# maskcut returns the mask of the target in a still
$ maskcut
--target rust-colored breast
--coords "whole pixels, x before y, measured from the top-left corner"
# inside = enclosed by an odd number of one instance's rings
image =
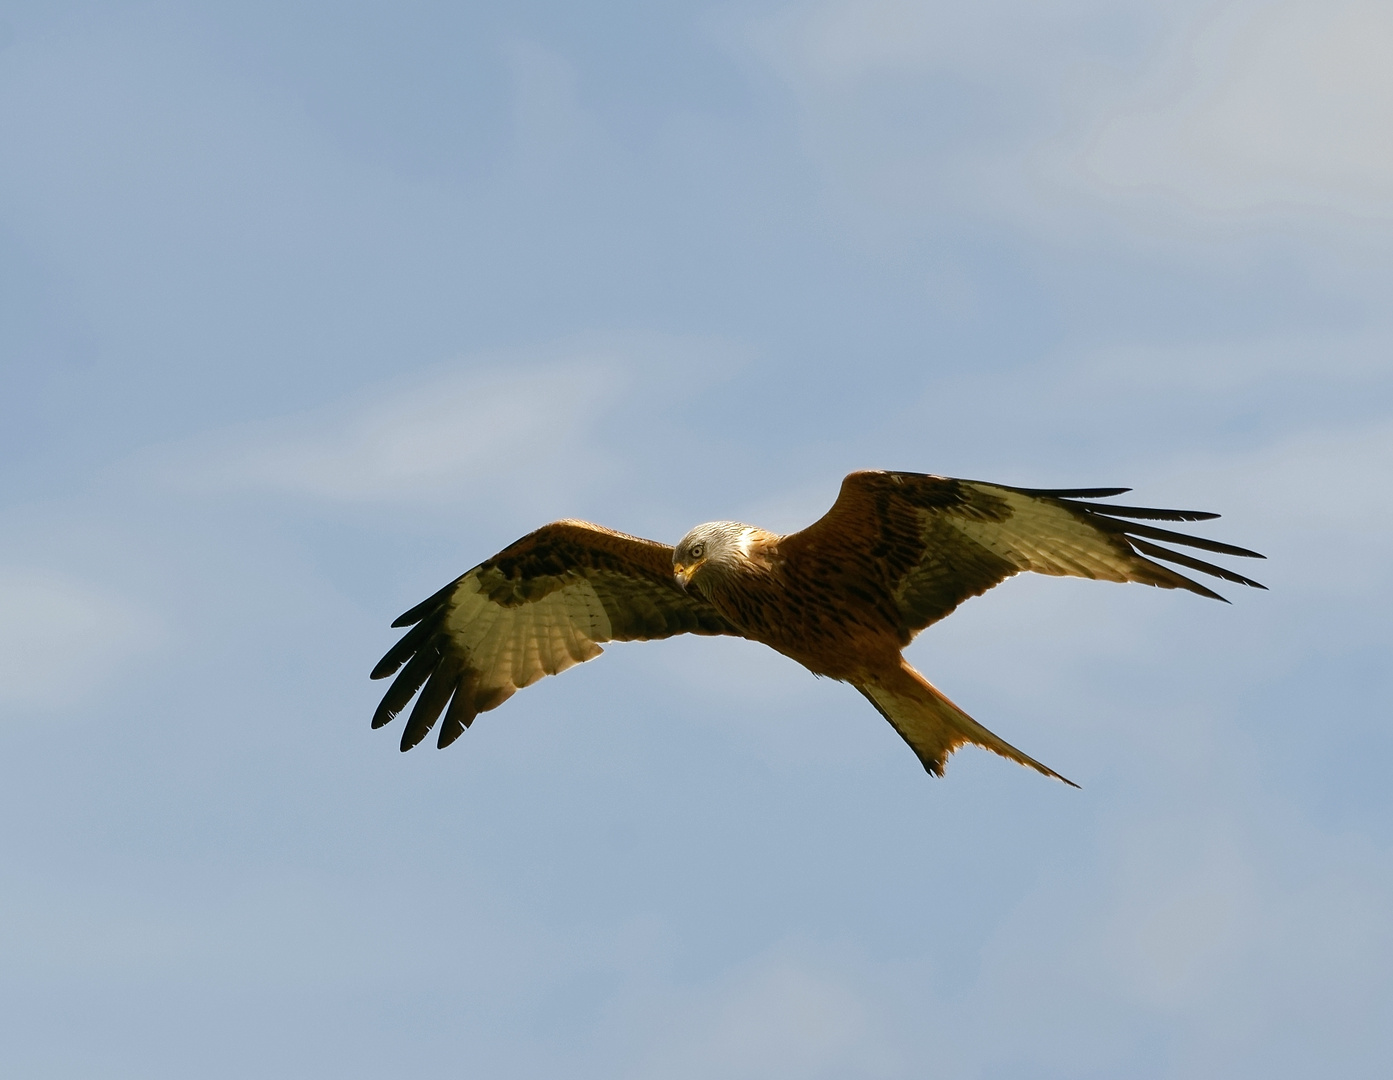
[[[819,674],[848,679],[864,671],[869,663],[895,656],[908,640],[890,592],[876,574],[874,560],[856,550],[835,546],[805,548],[785,557],[776,547],[766,552],[766,558],[716,586],[711,595],[712,603],[748,637],[782,652]]]

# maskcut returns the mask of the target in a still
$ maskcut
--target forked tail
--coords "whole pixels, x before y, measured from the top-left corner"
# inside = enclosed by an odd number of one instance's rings
[[[899,670],[888,677],[880,677],[857,686],[917,754],[927,771],[941,777],[947,757],[964,743],[972,743],[1073,786],[1078,786],[1006,742],[971,718],[906,663],[902,662]]]

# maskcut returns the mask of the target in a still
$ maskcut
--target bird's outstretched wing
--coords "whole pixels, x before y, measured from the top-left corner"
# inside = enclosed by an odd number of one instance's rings
[[[1089,501],[1122,494],[1130,488],[1028,489],[914,473],[865,471],[847,475],[834,505],[819,521],[779,542],[791,554],[801,549],[831,548],[868,553],[880,587],[888,590],[909,634],[949,615],[963,600],[979,595],[1016,572],[1031,571],[1184,589],[1215,599],[1225,599],[1201,584],[1153,560],[1158,559],[1236,583],[1264,588],[1247,577],[1154,542],[1161,541],[1226,555],[1262,558],[1257,552],[1143,523],[1147,521],[1200,521],[1219,516],[1208,512],[1131,507]]]
[[[601,654],[601,641],[661,639],[681,633],[732,634],[738,633],[704,598],[684,592],[673,578],[672,547],[570,519],[549,524],[517,541],[395,620],[393,627],[412,627],[370,673],[375,680],[402,669],[373,716],[374,729],[391,721],[420,689],[420,695],[406,723],[400,746],[404,751],[421,742],[444,711],[438,746],[448,746],[479,713],[495,708],[522,687]]]

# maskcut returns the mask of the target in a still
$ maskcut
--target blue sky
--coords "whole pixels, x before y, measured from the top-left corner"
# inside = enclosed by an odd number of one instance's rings
[[[1384,1076],[1393,1049],[1393,865],[1387,539],[1393,523],[1393,12],[1369,2],[752,3],[11,3],[0,12],[0,943],[0,1072],[42,1077],[1225,1077]],[[514,697],[446,751],[397,752],[397,734],[367,729],[381,686],[366,680],[398,613],[538,523],[571,515],[672,542],[698,521],[729,517],[790,531],[822,513],[847,470],[894,467],[1036,486],[1133,485],[1140,503],[1223,511],[1206,534],[1264,551],[1266,593],[1226,588],[1235,603],[1080,581],[1012,580],[915,642],[909,659],[991,729],[1083,785],[1077,792],[969,748],[935,781],[860,697],[748,642],[701,639],[626,646]]]

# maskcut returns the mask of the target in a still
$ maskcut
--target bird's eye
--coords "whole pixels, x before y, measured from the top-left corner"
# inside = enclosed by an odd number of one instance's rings
[[[699,559],[704,556],[704,543],[693,544],[689,549],[690,558]]]

